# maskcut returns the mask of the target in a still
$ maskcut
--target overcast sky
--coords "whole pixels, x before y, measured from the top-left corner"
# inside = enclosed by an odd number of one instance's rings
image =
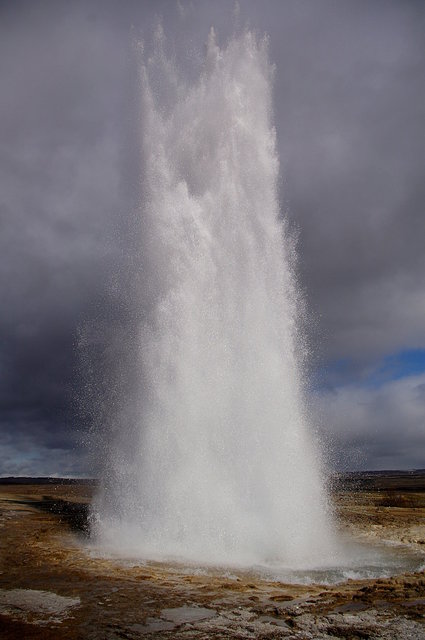
[[[242,1],[237,12],[231,2],[52,1],[0,2],[0,262],[0,475],[75,475],[89,473],[84,450],[78,447],[80,433],[74,405],[81,388],[76,345],[80,328],[105,306],[105,291],[122,254],[125,223],[134,198],[135,172],[132,160],[137,129],[135,102],[135,73],[130,54],[131,29],[149,40],[157,13],[182,62],[191,71],[213,24],[222,43],[242,24],[270,35],[270,57],[276,68],[274,92],[275,117],[282,171],[282,209],[298,232],[299,276],[308,304],[315,355],[312,361],[311,396],[319,432],[332,444],[334,464],[344,469],[425,468],[425,6],[424,2],[380,0]]]

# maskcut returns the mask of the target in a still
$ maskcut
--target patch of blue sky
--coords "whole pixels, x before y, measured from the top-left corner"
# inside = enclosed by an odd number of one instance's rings
[[[386,382],[400,379],[411,376],[419,375],[425,372],[425,349],[410,349],[386,356],[381,363],[368,377],[366,381],[369,386],[379,386]]]
[[[377,388],[392,381],[399,380],[406,377],[419,375],[425,372],[425,348],[403,350],[387,355],[374,366],[370,367],[366,370],[362,369],[353,359],[341,359],[330,362],[313,373],[311,381],[311,386],[314,391],[321,392],[349,385],[367,388]]]

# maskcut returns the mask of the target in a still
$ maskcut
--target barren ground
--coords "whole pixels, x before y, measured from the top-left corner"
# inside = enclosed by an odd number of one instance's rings
[[[5,640],[9,638],[59,640],[65,639],[104,640],[147,638],[209,638],[362,639],[425,640],[425,578],[423,572],[403,574],[386,579],[356,580],[333,586],[313,585],[305,586],[266,581],[246,574],[230,575],[208,572],[192,576],[182,568],[158,564],[127,566],[87,553],[82,529],[85,525],[86,507],[90,500],[92,487],[83,483],[71,485],[59,484],[0,484],[0,637]],[[419,551],[425,549],[425,474],[379,476],[346,482],[334,493],[341,528],[365,539],[394,541]]]

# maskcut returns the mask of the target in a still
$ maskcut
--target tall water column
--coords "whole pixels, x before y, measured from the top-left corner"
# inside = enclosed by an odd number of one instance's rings
[[[164,51],[162,34],[158,32],[153,55],[140,54],[141,104],[139,130],[143,161],[135,243],[139,243],[143,267],[134,266],[136,320],[132,349],[128,350],[132,370],[137,372],[136,383],[129,385],[118,412],[111,402],[102,487],[94,505],[94,529],[100,541],[120,553],[152,559],[182,559],[208,563],[250,565],[276,563],[295,568],[314,566],[331,555],[332,541],[318,455],[305,408],[303,388],[304,351],[299,331],[299,295],[292,270],[294,247],[280,216],[278,196],[279,169],[272,106],[273,68],[268,59],[267,39],[258,39],[250,30],[233,38],[220,49],[211,30],[201,73],[195,80],[184,80]]]

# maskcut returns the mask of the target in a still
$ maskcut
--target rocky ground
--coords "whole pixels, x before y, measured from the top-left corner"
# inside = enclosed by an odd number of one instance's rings
[[[93,487],[87,484],[58,484],[45,485],[3,484],[0,489],[0,637],[5,640],[14,638],[56,640],[68,639],[107,640],[146,638],[189,638],[330,639],[351,639],[425,640],[425,577],[423,572],[407,573],[386,579],[350,580],[340,585],[293,585],[263,580],[254,575],[217,572],[190,573],[183,567],[155,564],[127,566],[90,553],[83,532],[86,522],[87,508]],[[420,552],[424,548],[425,474],[413,476],[352,477],[344,480],[335,491],[335,502],[341,529],[366,540],[386,540]]]

